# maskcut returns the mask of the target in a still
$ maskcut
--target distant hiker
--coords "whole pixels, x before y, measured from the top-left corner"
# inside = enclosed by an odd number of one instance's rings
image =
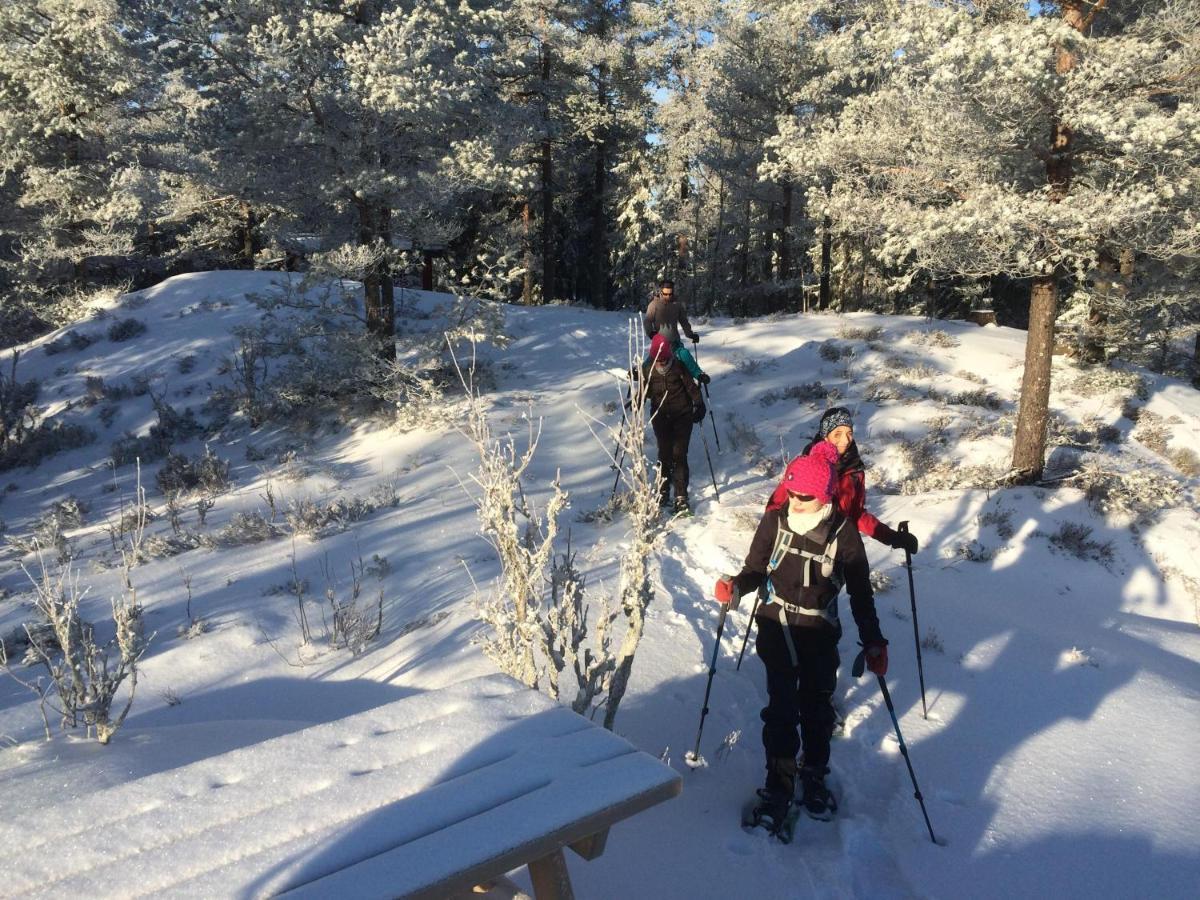
[[[839,512],[856,524],[858,531],[894,549],[907,549],[912,555],[918,551],[918,539],[909,532],[895,531],[865,509],[866,495],[864,466],[854,437],[851,413],[843,406],[829,408],[824,412],[818,424],[817,433],[800,454],[804,457],[817,442],[826,441],[834,445],[838,453],[836,482],[834,494]],[[787,500],[786,486],[781,481],[768,502],[767,509],[780,509]]]
[[[687,456],[693,424],[702,421],[706,411],[699,388],[690,373],[673,355],[667,337],[659,334],[651,341],[648,358],[640,371],[635,369],[632,375],[644,379],[652,416],[651,421],[658,447],[660,506],[671,506],[671,491],[674,487],[674,510],[678,513],[691,513],[688,499],[689,469]]]
[[[652,297],[644,317],[644,327],[647,338],[651,340],[660,333],[666,337],[675,356],[701,384],[709,384],[710,377],[701,370],[692,354],[684,347],[680,334],[680,328],[694,342],[699,342],[699,337],[692,328],[687,318],[686,310],[681,302],[676,298],[674,284],[672,280],[663,280]]]
[[[836,809],[836,801],[826,785],[833,720],[830,698],[835,687],[839,663],[838,644],[842,631],[837,602],[843,583],[848,589],[851,610],[870,670],[880,676],[887,672],[887,643],[880,630],[872,592],[867,558],[858,530],[833,501],[838,450],[823,440],[788,465],[781,485],[786,503],[765,510],[739,575],[723,575],[714,586],[717,602],[737,606],[740,596],[754,592],[765,584],[769,597],[758,606],[756,649],[766,668],[768,704],[761,712],[767,775],[749,824],[765,824],[774,831],[788,822],[798,779],[801,787],[800,803],[812,818],[829,819]],[[803,748],[803,767],[798,766],[797,753]]]

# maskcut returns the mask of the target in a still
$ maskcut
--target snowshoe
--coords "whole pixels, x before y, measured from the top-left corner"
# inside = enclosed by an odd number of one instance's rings
[[[741,822],[744,829],[749,830],[762,828],[782,843],[790,843],[794,834],[794,828],[800,809],[786,794],[775,794],[759,789],[756,798],[745,805],[742,812]]]
[[[676,498],[674,502],[673,509],[674,515],[678,517],[688,518],[693,516],[693,512],[686,498]]]
[[[812,767],[803,767],[800,772],[800,777],[802,792],[802,797],[799,804],[811,818],[821,821],[830,821],[838,809],[836,799],[825,783],[823,770]]]

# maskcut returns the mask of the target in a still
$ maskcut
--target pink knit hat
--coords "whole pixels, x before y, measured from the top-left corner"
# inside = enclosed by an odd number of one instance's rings
[[[652,339],[649,346],[649,357],[652,362],[669,362],[673,356],[673,351],[668,338],[661,334],[657,334]]]
[[[788,465],[780,486],[786,492],[813,496],[823,504],[829,502],[834,490],[838,452],[836,447],[827,441],[821,441],[813,445],[806,456],[794,458]]]

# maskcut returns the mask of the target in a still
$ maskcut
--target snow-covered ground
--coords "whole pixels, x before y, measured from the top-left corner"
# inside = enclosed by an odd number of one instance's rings
[[[1200,522],[1186,452],[1200,445],[1200,396],[1189,386],[1143,372],[1097,375],[1056,359],[1052,409],[1060,418],[1043,488],[989,489],[984,468],[1006,469],[1025,335],[1011,329],[861,314],[697,322],[722,448],[704,424],[721,500],[715,498],[699,433],[691,450],[694,519],[672,522],[664,542],[657,595],[615,730],[685,773],[684,795],[616,827],[601,859],[570,864],[579,897],[1188,897],[1200,882],[1200,779],[1194,761],[1200,731]],[[69,802],[100,819],[96,791],[493,671],[472,639],[472,579],[486,590],[498,567],[463,486],[475,464],[470,446],[455,431],[402,433],[368,424],[290,432],[273,423],[253,432],[234,420],[209,447],[232,465],[233,490],[220,495],[201,528],[195,509],[183,508],[184,529],[217,536],[240,513],[271,519],[268,494],[275,499],[279,537],[155,558],[133,572],[153,632],[131,716],[108,747],[60,733],[45,743],[36,700],[10,678],[0,675],[0,819],[34,823],[30,810]],[[799,452],[823,408],[837,401],[854,409],[858,442],[868,462],[869,507],[888,524],[907,519],[922,545],[914,565],[929,717],[922,718],[908,588],[900,553],[867,540],[873,567],[892,583],[876,597],[892,660],[888,681],[933,826],[944,845],[931,844],[875,680],[852,680],[853,626],[845,638],[838,701],[847,718],[831,762],[842,809],[833,824],[802,820],[790,847],[741,831],[737,813],[763,775],[758,716],[766,693],[754,651],[735,672],[749,609],[732,614],[724,636],[701,750],[709,765],[693,772],[681,764],[696,732],[717,618],[711,583],[739,565],[783,454]],[[202,405],[215,386],[231,382],[232,329],[262,317],[247,295],[278,290],[279,273],[183,275],[124,299],[119,307],[68,330],[101,338],[73,348],[53,334],[22,348],[17,379],[39,379],[47,418],[92,428],[96,442],[0,475],[7,537],[28,535],[51,504],[75,497],[83,519],[68,529],[92,619],[103,620],[120,575],[108,527],[134,499],[135,467],[109,465],[109,446],[126,431],[142,434],[156,421],[152,395],[207,421]],[[509,345],[481,350],[495,376],[493,429],[525,435],[531,415],[543,431],[527,486],[542,499],[557,469],[572,499],[566,522],[591,590],[613,586],[624,524],[593,519],[613,488],[607,452],[622,388],[613,373],[625,369],[629,314],[556,307],[506,310]],[[344,593],[355,560],[365,561],[364,595],[384,594],[383,634],[360,656],[324,647],[319,617],[315,645],[301,648],[292,587],[298,579],[319,602],[330,579]],[[320,537],[290,536],[283,513],[289,503],[338,497],[377,508]],[[0,635],[28,619],[30,557],[7,547],[0,556]],[[1133,488],[1106,516],[1074,481],[1054,481],[1084,463],[1127,476]],[[438,329],[449,297],[404,291],[399,329]],[[129,317],[147,330],[119,343],[103,337],[110,324]],[[187,585],[205,632],[186,637]],[[152,507],[163,513],[152,464],[141,472]],[[175,448],[195,456],[204,449],[199,436]],[[4,843],[0,862],[26,850]],[[161,514],[148,531],[171,534]]]

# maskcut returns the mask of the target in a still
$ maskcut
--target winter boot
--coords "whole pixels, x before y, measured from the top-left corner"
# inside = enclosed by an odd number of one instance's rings
[[[804,766],[799,772],[802,794],[801,802],[805,810],[811,818],[823,821],[830,821],[837,809],[836,800],[826,785],[824,777],[828,770],[824,767]]]
[[[674,513],[678,516],[691,517],[692,511],[686,496],[676,496],[674,503]]]

